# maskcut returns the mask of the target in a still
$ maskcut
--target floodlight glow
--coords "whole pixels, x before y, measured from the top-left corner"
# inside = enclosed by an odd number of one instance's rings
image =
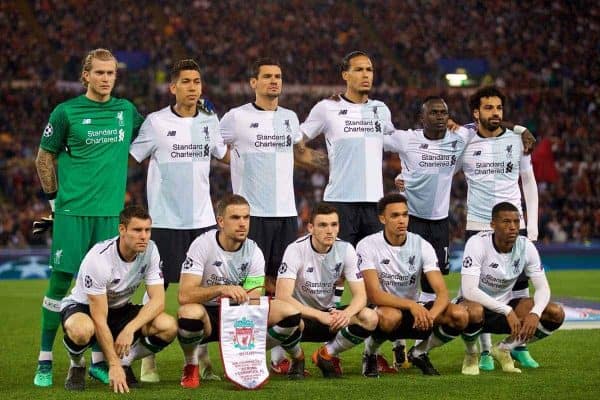
[[[468,78],[467,74],[465,73],[450,73],[445,75],[445,77],[448,82],[449,86],[455,87],[462,86],[463,82],[467,80]]]

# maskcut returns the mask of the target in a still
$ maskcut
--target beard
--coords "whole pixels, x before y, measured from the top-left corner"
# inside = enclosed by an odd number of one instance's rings
[[[492,121],[489,119],[480,119],[479,124],[485,129],[489,131],[494,131],[500,127],[502,121],[500,118],[497,123],[496,121]]]

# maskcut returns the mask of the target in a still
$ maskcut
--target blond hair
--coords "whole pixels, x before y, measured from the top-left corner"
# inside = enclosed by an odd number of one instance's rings
[[[88,88],[88,83],[84,77],[84,71],[90,72],[92,67],[92,60],[97,59],[103,61],[115,60],[115,69],[117,66],[117,62],[116,57],[112,54],[110,50],[99,48],[90,51],[86,56],[83,61],[82,65],[82,69],[80,77],[80,80],[84,87]]]

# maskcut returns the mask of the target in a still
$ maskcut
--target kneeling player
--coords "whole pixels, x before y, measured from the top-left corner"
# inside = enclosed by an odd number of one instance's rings
[[[62,324],[65,333],[64,342],[72,361],[64,387],[68,390],[83,390],[85,386],[85,364],[82,353],[96,340],[100,344],[109,365],[109,379],[115,392],[128,392],[130,387],[136,387],[138,383],[130,366],[133,361],[160,351],[174,340],[177,330],[176,320],[164,313],[165,299],[162,273],[160,269],[160,257],[155,244],[150,240],[151,220],[146,210],[136,206],[126,207],[120,214],[119,236],[99,243],[92,247],[83,260],[71,295],[63,299],[61,307]],[[131,298],[143,279],[150,300],[143,306],[130,303]]]
[[[448,292],[441,273],[437,265],[437,256],[432,246],[420,236],[407,231],[409,219],[407,201],[405,197],[399,194],[387,194],[377,204],[380,221],[384,224],[384,230],[366,237],[358,243],[357,250],[359,261],[359,267],[363,275],[369,301],[377,306],[376,310],[379,318],[378,328],[366,343],[363,364],[367,370],[377,369],[376,351],[385,340],[412,338],[424,340],[408,351],[408,359],[426,375],[440,375],[428,358],[428,351],[453,339],[467,327],[468,315],[464,307],[449,303]],[[435,300],[424,304],[417,302],[419,281],[423,272],[436,295]]]
[[[377,326],[377,314],[366,306],[366,294],[362,278],[357,268],[357,255],[351,244],[337,239],[339,228],[339,217],[335,207],[322,203],[314,208],[308,228],[310,234],[299,239],[287,247],[279,272],[276,288],[276,298],[291,304],[301,312],[304,323],[302,338],[303,342],[327,342],[313,353],[312,360],[321,370],[325,377],[339,377],[342,373],[338,354],[363,342]],[[341,277],[345,278],[352,294],[352,299],[348,307],[336,309],[334,299],[335,282]],[[377,368],[364,374],[371,377],[378,377]]]
[[[468,308],[471,319],[484,319],[483,333],[507,333],[511,335],[491,349],[491,355],[499,361],[504,371],[511,372],[521,372],[514,364],[511,353],[514,348],[544,338],[560,327],[564,320],[564,312],[561,306],[555,303],[550,303],[550,290],[537,249],[529,239],[519,235],[520,218],[518,209],[510,203],[504,202],[495,205],[492,211],[491,232],[482,232],[470,238],[465,247],[461,272],[461,289],[462,303]],[[477,335],[464,336],[467,350],[462,369],[463,374],[472,375],[480,374],[475,340]],[[533,298],[516,298],[511,300],[511,292],[518,277],[524,270],[536,290]]]
[[[219,340],[219,309],[217,301],[218,297],[228,297],[238,304],[261,295],[259,288],[264,285],[264,257],[259,247],[248,236],[250,216],[250,208],[246,199],[238,195],[230,195],[220,201],[217,211],[217,222],[220,229],[208,231],[194,240],[188,250],[187,257],[182,266],[179,293],[178,321],[179,325],[178,338],[184,354],[185,362],[181,383],[184,388],[194,388],[200,385],[197,351],[199,344]],[[291,356],[293,369],[304,372],[304,356],[299,345],[301,334],[299,326],[301,320],[300,313],[291,305],[279,300],[271,300],[268,318],[267,348],[281,344]]]

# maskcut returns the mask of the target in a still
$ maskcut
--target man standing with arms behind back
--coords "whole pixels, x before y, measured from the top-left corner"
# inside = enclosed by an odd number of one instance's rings
[[[42,136],[36,164],[42,187],[49,200],[54,217],[34,222],[34,233],[42,232],[54,225],[50,264],[52,268],[49,285],[42,304],[42,318],[41,349],[34,381],[35,386],[47,387],[52,385],[52,352],[53,344],[60,321],[60,302],[66,294],[86,252],[96,243],[116,235],[119,222],[118,215],[124,205],[129,145],[144,120],[130,101],[111,96],[117,74],[117,61],[110,51],[105,49],[96,49],[89,52],[83,62],[81,81],[86,88],[86,93],[62,103],[53,110]],[[88,372],[93,377],[108,384],[108,374],[102,353],[97,349],[92,354],[92,366]],[[58,168],[57,180],[55,162]]]

